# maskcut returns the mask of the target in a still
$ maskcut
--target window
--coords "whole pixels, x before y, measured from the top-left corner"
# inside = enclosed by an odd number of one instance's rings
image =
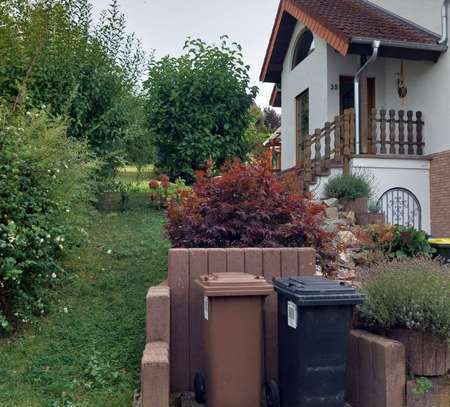
[[[296,97],[296,162],[298,166],[303,162],[304,156],[304,145],[305,141],[309,134],[309,89]]]
[[[292,68],[293,69],[305,59],[309,54],[313,52],[315,48],[314,39],[312,32],[306,29],[300,34],[296,44],[293,57]]]

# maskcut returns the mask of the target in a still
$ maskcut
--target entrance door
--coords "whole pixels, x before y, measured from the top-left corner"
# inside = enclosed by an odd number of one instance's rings
[[[304,143],[306,138],[309,134],[309,89],[296,97],[296,163],[298,167],[303,162],[304,156]]]
[[[361,83],[360,93],[361,97],[360,127],[361,131],[361,152],[366,154],[368,149],[369,127],[369,123],[370,113],[373,108],[375,108],[375,78],[366,78],[366,83]],[[355,107],[354,86],[354,77],[346,76],[340,76],[340,114],[343,114],[344,110]]]
[[[344,110],[355,107],[354,90],[354,76],[340,76],[340,113],[343,114]],[[370,112],[372,108],[375,108],[375,78],[367,78],[367,94],[366,98],[363,97],[364,90],[361,88],[362,98],[362,102],[366,101],[361,107],[363,111],[365,106],[368,112]]]
[[[354,93],[354,77],[346,76],[340,76],[340,83],[339,87],[340,91],[340,114],[343,114],[344,111],[351,108],[354,108],[355,104]]]

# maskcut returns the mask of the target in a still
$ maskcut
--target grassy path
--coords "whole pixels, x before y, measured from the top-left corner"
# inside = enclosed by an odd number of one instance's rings
[[[99,407],[130,406],[134,392],[139,386],[139,363],[144,344],[145,326],[145,295],[149,286],[157,284],[165,278],[168,243],[161,240],[163,221],[161,214],[147,209],[142,209],[118,214],[94,214],[92,221],[89,246],[73,252],[63,265],[69,272],[63,287],[54,300],[49,317],[39,320],[22,334],[13,339],[0,341],[0,407],[57,407],[88,406]]]

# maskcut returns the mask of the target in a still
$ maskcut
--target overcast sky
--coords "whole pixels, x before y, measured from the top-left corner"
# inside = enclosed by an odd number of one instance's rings
[[[257,99],[257,103],[263,106],[267,106],[272,88],[271,84],[261,84],[258,78],[269,39],[277,9],[279,0],[119,0],[123,11],[126,15],[128,31],[133,31],[140,37],[146,50],[150,51],[154,49],[156,57],[180,54],[185,40],[188,36],[200,38],[208,42],[218,42],[221,35],[228,34],[232,40],[242,44],[246,64],[251,65],[251,75],[254,83],[260,87],[260,93]],[[110,0],[92,0],[96,15],[107,6]]]

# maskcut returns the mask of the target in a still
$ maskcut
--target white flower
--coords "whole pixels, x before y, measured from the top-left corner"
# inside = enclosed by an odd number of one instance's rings
[[[54,280],[57,276],[56,273],[53,272],[51,276]]]
[[[112,254],[112,250],[110,248],[107,252],[107,254]]]
[[[68,313],[68,308],[66,307],[63,308],[64,313]]]

